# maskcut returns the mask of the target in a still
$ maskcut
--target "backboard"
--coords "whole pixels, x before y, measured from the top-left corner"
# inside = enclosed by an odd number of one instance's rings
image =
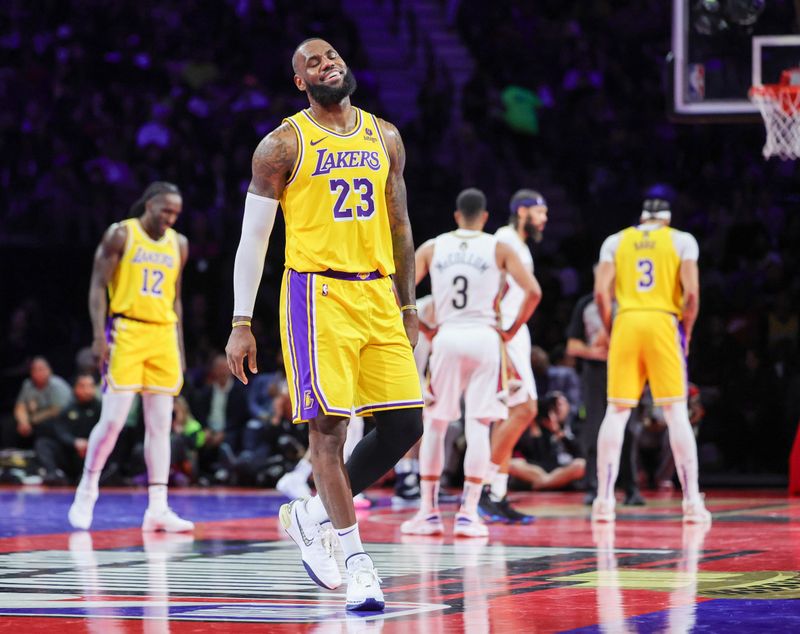
[[[782,71],[800,65],[800,38],[798,34],[796,0],[673,0],[672,24],[671,85],[672,90],[671,115],[676,121],[701,122],[759,121],[759,109],[747,98],[750,86],[778,82]]]

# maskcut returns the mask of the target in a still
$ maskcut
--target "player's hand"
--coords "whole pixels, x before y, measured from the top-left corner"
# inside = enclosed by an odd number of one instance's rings
[[[243,384],[248,385],[248,380],[244,368],[244,358],[247,357],[248,361],[248,366],[252,374],[257,373],[257,367],[256,358],[257,348],[255,339],[250,328],[246,326],[233,327],[225,350],[229,368],[234,376],[240,380]]]
[[[516,330],[511,329],[505,330],[496,326],[496,330],[500,336],[502,341],[505,343],[509,342],[516,334]]]
[[[103,375],[105,370],[109,355],[109,347],[105,336],[101,337],[95,337],[92,344],[91,349],[96,365],[101,375]]]
[[[412,348],[416,347],[419,335],[419,321],[417,311],[413,310],[407,310],[402,312],[403,324],[406,333]]]

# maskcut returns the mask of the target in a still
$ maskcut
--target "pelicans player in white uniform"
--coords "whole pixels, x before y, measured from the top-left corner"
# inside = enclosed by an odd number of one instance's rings
[[[505,384],[502,344],[513,337],[533,313],[541,294],[538,282],[510,248],[482,230],[488,218],[485,195],[477,189],[466,189],[458,196],[455,217],[458,229],[427,242],[416,252],[416,278],[418,283],[430,272],[437,328],[432,344],[430,363],[430,403],[423,413],[424,431],[420,450],[421,494],[420,511],[400,528],[404,534],[441,534],[444,530],[438,506],[438,489],[444,458],[444,438],[449,421],[458,419],[461,413],[460,400],[464,398],[467,447],[464,464],[465,480],[462,504],[455,520],[454,535],[466,537],[485,537],[489,530],[478,517],[477,506],[490,456],[490,424],[507,416],[507,407],[502,400]],[[509,273],[522,290],[523,298],[518,314],[506,330],[501,330],[498,321],[497,304],[505,273]]]
[[[490,520],[525,523],[532,521],[533,517],[518,512],[509,505],[507,497],[508,469],[514,446],[536,416],[538,396],[531,365],[531,337],[527,324],[523,324],[514,338],[506,344],[509,364],[509,395],[508,400],[509,414],[507,420],[496,426],[492,436],[492,450],[491,461],[486,476],[487,485],[482,493],[480,501],[480,511],[483,517]],[[539,241],[547,221],[548,207],[541,194],[531,189],[521,189],[512,196],[510,203],[511,216],[509,225],[500,228],[496,233],[497,240],[511,247],[529,272],[533,273],[533,259],[528,243]],[[513,279],[509,279],[500,306],[503,327],[507,328],[514,322],[524,301],[524,291]]]
[[[106,232],[95,254],[89,297],[89,305],[94,334],[92,349],[103,376],[103,398],[101,415],[89,438],[83,474],[68,515],[71,526],[86,530],[91,526],[101,472],[125,422],[135,394],[142,393],[145,428],[144,454],[147,467],[149,500],[142,527],[144,531],[182,532],[193,530],[193,523],[178,517],[167,505],[167,485],[170,463],[170,437],[174,397],[182,388],[184,362],[182,328],[181,275],[188,256],[188,240],[172,229],[182,209],[182,198],[177,186],[166,182],[153,182],[130,210],[137,216],[112,225]]]

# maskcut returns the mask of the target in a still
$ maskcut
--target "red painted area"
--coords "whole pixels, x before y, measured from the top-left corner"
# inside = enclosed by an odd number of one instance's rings
[[[452,536],[441,538],[401,538],[398,525],[413,512],[384,508],[360,513],[361,536],[369,544],[395,544],[381,552],[417,572],[399,576],[386,569],[385,595],[388,603],[449,604],[451,609],[385,620],[380,628],[368,630],[363,622],[289,623],[239,623],[129,620],[120,618],[34,617],[0,616],[0,631],[29,632],[171,632],[340,632],[361,631],[442,633],[460,631],[554,632],[607,623],[660,611],[678,610],[709,599],[695,593],[697,572],[800,571],[800,502],[778,492],[727,491],[710,493],[707,500],[716,520],[706,535],[685,529],[679,519],[680,498],[665,493],[650,497],[648,507],[621,509],[615,527],[593,528],[579,494],[523,494],[516,500],[520,508],[538,515],[537,522],[528,526],[492,526],[488,544],[467,540],[454,542]],[[195,534],[195,542],[245,545],[285,540],[275,517],[201,522]],[[69,533],[0,539],[0,553],[69,550]],[[142,534],[135,528],[91,532],[94,551],[143,547]],[[679,588],[628,587],[623,580],[629,570],[685,575],[687,583]],[[149,601],[165,598],[164,592],[113,595],[84,593],[81,601],[102,599],[110,605],[122,601]],[[202,591],[194,596],[168,596],[171,602],[250,604],[257,600],[234,596],[203,596]],[[258,599],[263,602],[317,605],[318,600],[308,596]],[[168,561],[159,574],[168,578],[173,567]],[[564,552],[532,550],[556,547]],[[445,525],[452,524],[452,517],[445,512]],[[62,591],[74,597],[75,589]],[[265,571],[271,565],[265,556]]]

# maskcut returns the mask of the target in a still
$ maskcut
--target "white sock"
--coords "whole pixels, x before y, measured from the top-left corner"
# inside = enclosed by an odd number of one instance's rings
[[[300,478],[302,478],[305,482],[309,478],[312,472],[312,466],[311,462],[304,457],[297,464],[293,469],[292,474],[296,474]]]
[[[313,521],[321,523],[329,519],[327,512],[319,495],[315,495],[308,499],[305,505],[306,510]]]
[[[597,468],[598,498],[602,500],[613,501],[615,484],[619,469],[620,454],[623,442],[625,429],[630,415],[630,409],[617,410],[615,406],[609,404],[598,434],[597,451]]]
[[[468,481],[465,481],[462,502],[459,512],[464,514],[475,515],[477,512],[477,508],[482,488],[482,484]]]
[[[490,429],[489,424],[474,418],[466,418],[465,425],[466,450],[463,467],[465,476],[482,482],[490,462]]]
[[[148,483],[154,485],[165,485],[165,490],[169,479],[170,457],[170,435],[174,397],[170,395],[151,393],[142,393],[142,399],[145,427],[144,454],[148,475]]]
[[[439,478],[432,480],[422,479],[420,482],[420,491],[421,495],[420,500],[420,514],[427,514],[438,508],[438,497],[440,486]]]
[[[103,395],[101,413],[99,422],[93,428],[89,438],[84,466],[84,473],[78,486],[78,490],[96,494],[98,490],[100,476],[105,464],[115,445],[120,432],[124,426],[135,394],[131,392],[108,392]]]
[[[365,552],[360,538],[360,534],[358,524],[353,525],[345,528],[335,529],[343,551],[345,562],[354,555],[361,554]]]
[[[148,510],[158,514],[165,512],[168,508],[167,497],[167,484],[152,484],[148,486]]]
[[[693,501],[700,498],[698,479],[698,465],[696,441],[691,426],[688,415],[687,403],[683,401],[662,406],[669,433],[669,439],[677,471],[682,487],[684,500]]]
[[[500,465],[490,461],[484,479],[484,485],[491,485],[496,475],[500,469]]]
[[[498,472],[494,476],[491,482],[491,498],[495,501],[501,501],[506,497],[507,493],[509,476],[508,473]]]

